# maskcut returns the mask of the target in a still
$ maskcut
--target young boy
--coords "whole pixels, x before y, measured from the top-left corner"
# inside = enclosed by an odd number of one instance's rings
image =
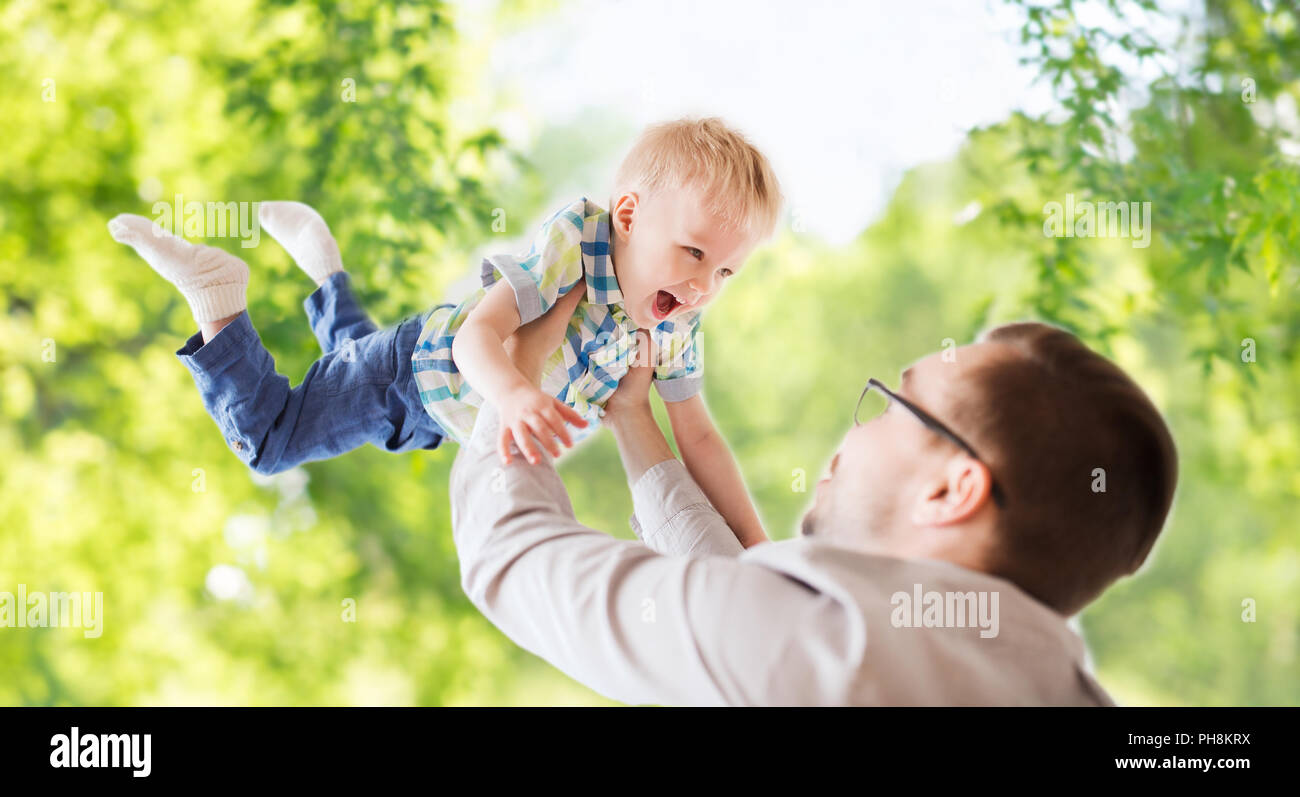
[[[608,211],[583,197],[557,212],[540,230],[526,255],[487,257],[482,264],[483,287],[459,305],[443,305],[380,331],[354,299],[334,238],[315,210],[294,201],[261,203],[259,221],[319,285],[304,305],[323,352],[295,389],[278,373],[245,312],[248,266],[223,250],[188,244],[138,216],[120,215],[108,224],[113,238],[132,247],[183,293],[201,329],[176,354],[191,372],[207,408],[237,455],[258,473],[274,473],[308,461],[329,458],[369,443],[393,452],[437,448],[445,438],[467,440],[482,402],[494,404],[501,418],[500,457],[509,464],[512,441],[531,462],[539,460],[535,440],[558,457],[557,438],[567,446],[594,430],[605,401],[632,364],[638,328],[650,331],[656,378],[684,464],[746,547],[767,539],[733,458],[702,403],[698,333],[700,312],[774,227],[782,200],[767,158],[717,118],[668,122],[645,130],[621,165]],[[546,363],[540,388],[524,377],[506,354],[505,341],[520,327],[561,304],[561,313],[574,306],[573,290],[581,291],[562,346]]]

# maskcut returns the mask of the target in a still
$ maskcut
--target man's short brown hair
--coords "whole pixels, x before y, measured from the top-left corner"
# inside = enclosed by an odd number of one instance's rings
[[[1071,333],[1040,323],[1015,323],[988,330],[979,340],[1012,346],[1016,353],[996,358],[975,373],[979,386],[956,410],[959,428],[972,431],[973,442],[1007,495],[997,542],[987,567],[1066,616],[1074,614],[1121,576],[1135,572],[1149,554],[1170,510],[1177,477],[1176,450],[1162,416],[1139,386],[1113,363],[1088,348]]]

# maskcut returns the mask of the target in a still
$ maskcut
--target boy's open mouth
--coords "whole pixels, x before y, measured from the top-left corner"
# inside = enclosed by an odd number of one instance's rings
[[[677,307],[681,306],[681,302],[672,294],[663,290],[659,290],[656,296],[653,305],[655,319],[661,321],[668,317]]]

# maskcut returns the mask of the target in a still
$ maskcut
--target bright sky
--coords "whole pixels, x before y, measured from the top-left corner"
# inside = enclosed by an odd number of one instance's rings
[[[509,88],[520,124],[502,126],[513,142],[524,146],[538,123],[563,123],[594,107],[616,113],[637,125],[687,114],[719,115],[741,128],[773,161],[791,209],[811,231],[839,243],[855,237],[884,207],[904,169],[954,154],[968,128],[1001,120],[1014,108],[1042,111],[1051,99],[1045,85],[1031,87],[1032,73],[1019,65],[1011,36],[1019,17],[998,0],[924,0],[853,2],[790,0],[783,2],[577,0],[525,30],[493,45],[491,83]],[[491,7],[490,0],[464,0],[465,10],[482,13]]]

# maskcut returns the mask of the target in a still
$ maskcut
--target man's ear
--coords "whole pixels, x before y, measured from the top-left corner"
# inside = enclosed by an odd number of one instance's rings
[[[961,523],[971,518],[991,501],[992,478],[988,468],[981,462],[961,453],[948,460],[943,471],[919,494],[912,516],[912,522],[918,525],[943,526]]]
[[[615,233],[621,238],[626,239],[632,230],[639,205],[639,195],[634,192],[623,192],[615,202],[611,214],[611,225]]]

